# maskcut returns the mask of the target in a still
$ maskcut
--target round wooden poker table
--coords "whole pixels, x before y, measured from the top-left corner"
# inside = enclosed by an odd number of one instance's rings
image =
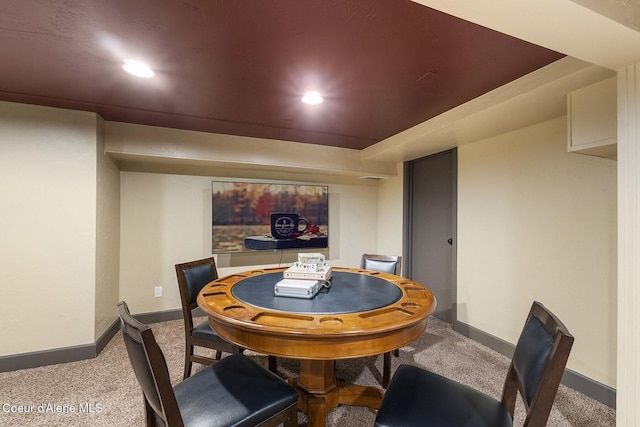
[[[426,329],[428,317],[436,308],[435,297],[425,286],[400,276],[366,270],[334,267],[330,287],[322,290],[311,299],[274,296],[274,285],[283,278],[284,268],[253,270],[220,278],[204,287],[198,297],[198,304],[208,316],[211,327],[222,337],[242,347],[266,354],[300,360],[300,375],[294,382],[299,394],[299,408],[307,414],[308,426],[325,426],[327,412],[341,404],[367,406],[373,409],[378,407],[382,397],[382,389],[335,381],[333,368],[335,360],[377,355],[399,348],[416,340]]]

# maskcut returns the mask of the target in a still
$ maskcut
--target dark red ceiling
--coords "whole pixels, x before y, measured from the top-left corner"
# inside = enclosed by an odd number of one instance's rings
[[[407,0],[264,0],[258,1],[214,0],[24,0],[0,3],[0,100],[20,102],[98,112],[106,120],[362,149],[413,126],[561,58],[563,55],[461,20]],[[154,79],[138,79],[123,72],[120,65],[125,57],[144,59],[157,71]],[[322,91],[326,102],[316,106],[302,104],[299,97],[310,87]]]

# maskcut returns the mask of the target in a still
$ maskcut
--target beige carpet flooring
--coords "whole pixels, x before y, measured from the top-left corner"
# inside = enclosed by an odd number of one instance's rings
[[[0,374],[0,427],[37,426],[120,426],[127,427],[144,425],[142,397],[127,357],[119,332],[96,359],[4,373]],[[509,359],[454,332],[448,323],[432,318],[423,336],[411,345],[401,349],[399,358],[392,357],[394,369],[400,363],[416,364],[474,387],[499,398]],[[548,424],[550,426],[580,426],[591,427],[615,425],[615,410],[561,385]],[[184,343],[182,321],[171,321],[152,325],[155,336],[165,354],[173,383],[179,382],[182,376]],[[371,357],[359,359],[339,361],[336,370],[337,376],[358,384],[379,385],[381,379],[382,357]],[[351,407],[340,407],[328,414],[328,426],[372,426],[375,416],[367,408]],[[294,376],[299,366],[295,360],[278,359],[279,372],[283,377]],[[516,409],[516,425],[522,425],[522,406]],[[253,357],[266,366],[266,357],[249,353]],[[306,418],[300,412],[299,424],[304,427]],[[21,409],[32,412],[17,412]]]

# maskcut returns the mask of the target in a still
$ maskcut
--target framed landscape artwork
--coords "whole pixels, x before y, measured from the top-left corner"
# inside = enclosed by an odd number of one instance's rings
[[[222,181],[212,181],[212,253],[225,253],[244,252],[254,249],[326,248],[328,240],[328,186],[285,183]]]

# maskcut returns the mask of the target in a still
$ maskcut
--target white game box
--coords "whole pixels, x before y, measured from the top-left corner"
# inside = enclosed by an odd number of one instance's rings
[[[313,268],[309,267],[311,265],[302,265],[299,263],[293,263],[295,264],[283,272],[283,278],[326,281],[330,280],[332,275],[332,267],[326,264],[322,265],[318,264],[313,264]]]
[[[274,293],[276,296],[280,296],[311,299],[316,295],[323,286],[323,282],[315,280],[289,279],[285,278],[276,283],[274,287]]]

